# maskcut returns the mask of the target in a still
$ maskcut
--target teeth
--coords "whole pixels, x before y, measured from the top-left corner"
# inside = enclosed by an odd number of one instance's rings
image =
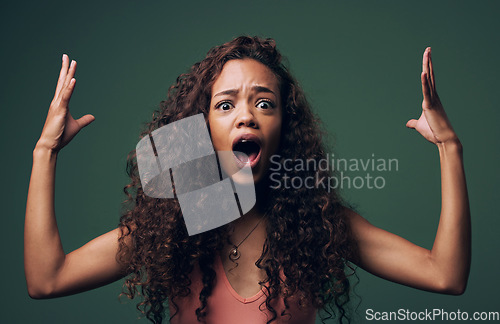
[[[243,143],[248,142],[248,140],[244,139],[240,141]]]

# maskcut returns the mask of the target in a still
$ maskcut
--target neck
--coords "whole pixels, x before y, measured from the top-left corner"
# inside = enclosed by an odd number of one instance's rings
[[[229,249],[236,245],[240,244],[238,248],[241,252],[250,249],[256,249],[261,250],[267,235],[266,231],[267,219],[266,221],[265,210],[266,200],[267,194],[265,188],[260,188],[263,186],[256,184],[256,203],[250,211],[236,220],[228,224],[228,230],[229,238],[231,242],[228,246]]]
[[[250,231],[258,221],[262,219],[261,224],[265,222],[265,210],[267,201],[268,193],[268,189],[266,185],[262,183],[257,183],[255,186],[256,198],[256,202],[252,209],[248,212],[236,220],[230,223],[236,227],[241,227],[245,228],[250,226]],[[261,227],[260,223],[258,227]]]
[[[260,221],[259,225],[254,230],[251,235],[260,230],[260,228],[265,230],[265,226],[263,226],[266,222],[264,213],[260,210],[258,205],[256,204],[249,212],[229,224],[231,229],[233,229],[230,233],[231,238],[236,237],[236,242],[231,240],[236,244],[243,240],[246,235],[250,231],[254,228],[259,221]],[[242,236],[238,234],[240,232],[245,235]],[[241,237],[238,242],[238,237]],[[249,240],[250,238],[246,239]]]

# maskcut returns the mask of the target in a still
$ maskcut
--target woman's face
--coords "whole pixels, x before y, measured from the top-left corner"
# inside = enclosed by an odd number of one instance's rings
[[[277,150],[279,144],[282,120],[282,105],[278,79],[268,67],[261,63],[252,59],[235,59],[227,62],[212,87],[210,109],[208,116],[213,144],[216,151],[227,151],[232,152],[230,162],[234,166],[239,169],[248,164],[252,169],[254,183],[258,183],[265,174],[270,162],[270,158]],[[240,152],[246,153],[243,156]]]

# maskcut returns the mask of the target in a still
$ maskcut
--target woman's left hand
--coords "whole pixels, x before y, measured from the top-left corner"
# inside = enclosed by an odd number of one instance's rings
[[[365,219],[353,211],[349,211],[350,228],[356,242],[358,254],[353,261],[363,269],[385,279],[412,287],[435,292],[458,295],[465,291],[470,270],[471,254],[470,213],[461,147],[460,143],[447,117],[436,92],[432,63],[430,57],[431,48],[426,48],[423,58],[423,70],[421,76],[423,96],[422,113],[418,120],[413,119],[407,122],[407,127],[415,129],[429,141],[438,146],[441,166],[441,210],[438,228],[431,250],[418,246],[403,238],[372,225]]]
[[[431,143],[438,144],[454,141],[458,141],[458,137],[454,131],[441,103],[436,90],[434,74],[431,56],[431,48],[427,47],[423,55],[423,63],[421,77],[423,98],[421,115],[418,120],[414,119],[409,120],[406,125],[407,127],[415,129],[425,138]]]

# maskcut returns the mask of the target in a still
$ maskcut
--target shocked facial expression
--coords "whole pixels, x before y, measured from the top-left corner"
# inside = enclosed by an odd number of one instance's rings
[[[231,163],[240,168],[248,164],[252,169],[254,183],[261,181],[269,166],[271,156],[275,154],[279,145],[282,120],[282,106],[278,79],[272,71],[265,65],[253,59],[235,59],[227,62],[212,87],[210,109],[208,116],[213,145],[216,151],[228,151],[233,153]]]

